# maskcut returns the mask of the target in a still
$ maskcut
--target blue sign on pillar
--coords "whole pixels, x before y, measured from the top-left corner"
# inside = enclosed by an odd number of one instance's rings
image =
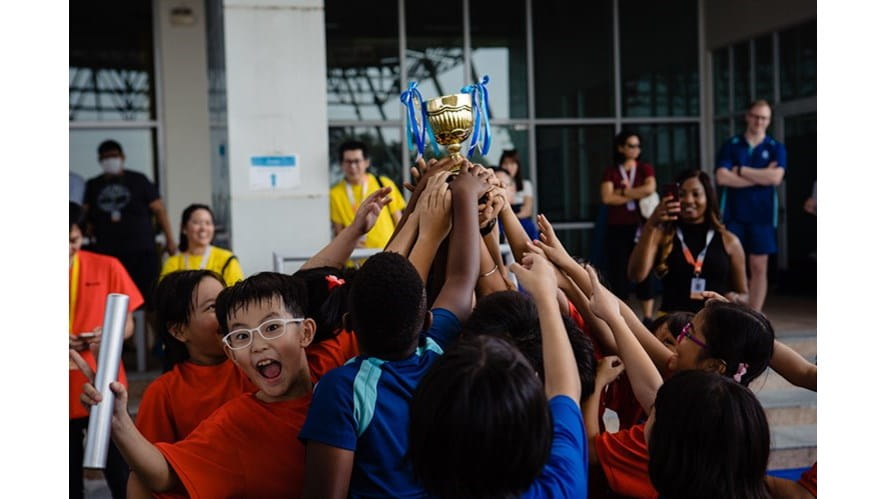
[[[298,155],[291,155],[255,156],[250,157],[250,190],[281,190],[297,188],[300,184],[300,169],[298,163]]]

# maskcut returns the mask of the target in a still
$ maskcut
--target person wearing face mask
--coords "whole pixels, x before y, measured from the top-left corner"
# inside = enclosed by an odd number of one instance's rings
[[[151,296],[153,287],[159,277],[160,261],[155,248],[155,234],[152,216],[156,218],[165,235],[165,250],[171,255],[175,254],[177,249],[164,204],[155,185],[144,174],[125,169],[125,157],[122,146],[114,140],[106,140],[98,146],[98,161],[103,171],[101,175],[91,178],[86,185],[83,206],[93,242],[91,249],[99,253],[116,257],[124,266],[144,297]]]

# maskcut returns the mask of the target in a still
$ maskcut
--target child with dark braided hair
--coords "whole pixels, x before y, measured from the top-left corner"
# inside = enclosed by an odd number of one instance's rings
[[[636,282],[642,281],[654,270],[661,277],[663,288],[661,311],[666,312],[684,311],[697,312],[702,309],[704,302],[701,292],[705,290],[715,291],[738,303],[747,302],[748,290],[744,252],[738,237],[726,230],[720,219],[714,187],[707,174],[699,170],[686,170],[677,177],[678,190],[677,199],[667,194],[643,227],[641,238],[630,255],[628,270],[630,279]]]

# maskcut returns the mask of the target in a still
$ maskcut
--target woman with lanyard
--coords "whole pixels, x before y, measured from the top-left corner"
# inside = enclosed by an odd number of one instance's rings
[[[214,235],[214,224],[213,213],[207,205],[199,204],[191,204],[183,212],[181,221],[179,253],[167,259],[162,269],[160,279],[172,272],[180,270],[211,270],[217,272],[224,278],[226,285],[230,286],[243,279],[243,272],[236,257],[232,252],[211,245]]]
[[[629,260],[628,271],[630,279],[636,282],[647,278],[654,268],[662,280],[663,294],[660,314],[679,311],[698,312],[704,305],[703,291],[715,291],[735,302],[746,303],[748,290],[744,251],[737,237],[725,229],[720,219],[715,192],[709,176],[700,170],[688,170],[677,176],[678,200],[669,194],[664,197],[644,226],[640,239]]]
[[[633,284],[628,280],[627,270],[629,257],[638,239],[644,221],[640,212],[639,200],[656,192],[656,182],[652,165],[639,161],[641,150],[641,142],[638,133],[628,130],[623,130],[614,139],[614,166],[605,169],[600,188],[602,202],[608,207],[607,216],[606,248],[607,256],[606,275],[614,294],[626,303]],[[636,297],[641,301],[644,321],[649,326],[652,322],[654,299],[653,278],[646,277],[635,288]]]

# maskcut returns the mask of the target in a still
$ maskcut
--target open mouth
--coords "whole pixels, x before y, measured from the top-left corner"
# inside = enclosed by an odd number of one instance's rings
[[[265,359],[258,362],[255,367],[258,373],[263,377],[270,380],[279,377],[281,370],[281,363],[277,361],[269,359]]]

